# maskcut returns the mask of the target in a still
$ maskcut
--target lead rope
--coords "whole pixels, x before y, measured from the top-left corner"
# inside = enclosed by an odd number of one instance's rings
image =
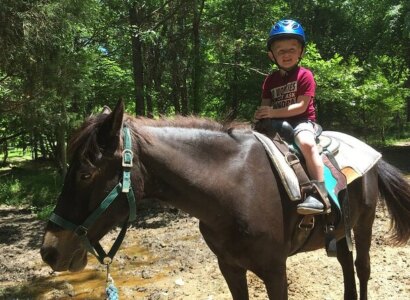
[[[104,263],[106,266],[107,273],[106,278],[106,300],[119,300],[119,296],[117,287],[115,286],[113,278],[111,276],[109,271],[110,265],[112,262],[112,261],[109,257],[105,257],[107,258],[104,258]]]

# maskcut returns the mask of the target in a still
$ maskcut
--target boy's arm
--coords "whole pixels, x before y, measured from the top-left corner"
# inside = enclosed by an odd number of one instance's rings
[[[272,102],[272,100],[268,98],[262,98],[260,106],[271,106]]]
[[[273,109],[270,105],[270,99],[262,99],[261,107],[259,107],[255,114],[255,119],[270,118],[286,118],[294,116],[301,114],[306,111],[310,100],[311,96],[302,95],[297,98],[297,102],[287,107],[277,109]],[[269,104],[263,104],[265,100],[269,101]]]
[[[298,95],[297,102],[293,104],[292,104],[287,107],[276,109],[272,109],[272,114],[271,118],[284,118],[296,116],[301,114],[306,111],[310,100],[311,100],[311,96],[303,95],[299,96]]]
[[[268,98],[263,98],[263,96],[260,105],[257,109],[254,115],[254,118],[257,120],[265,118],[269,118],[271,117],[266,116],[266,112],[268,109],[272,110],[271,103],[272,105],[272,100]]]

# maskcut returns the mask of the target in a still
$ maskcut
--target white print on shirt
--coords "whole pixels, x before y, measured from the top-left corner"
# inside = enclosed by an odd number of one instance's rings
[[[271,90],[273,103],[273,108],[276,109],[286,107],[297,102],[297,96],[296,98],[297,90],[297,81],[292,81],[294,82],[290,82],[285,85],[278,87],[275,88]]]

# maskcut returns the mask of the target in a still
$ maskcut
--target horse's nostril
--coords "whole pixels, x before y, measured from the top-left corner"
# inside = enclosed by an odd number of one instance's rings
[[[58,254],[57,250],[51,247],[46,247],[42,246],[40,250],[40,253],[43,260],[45,262],[49,265],[54,265],[57,260]]]

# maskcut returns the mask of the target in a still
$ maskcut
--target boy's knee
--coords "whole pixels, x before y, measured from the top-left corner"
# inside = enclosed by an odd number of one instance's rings
[[[314,136],[311,132],[307,131],[301,131],[296,137],[296,142],[299,148],[312,149],[310,148],[316,147],[316,143],[314,137]]]
[[[304,143],[298,147],[302,149],[300,150],[305,154],[313,155],[315,151],[315,148],[316,146],[310,143]]]

